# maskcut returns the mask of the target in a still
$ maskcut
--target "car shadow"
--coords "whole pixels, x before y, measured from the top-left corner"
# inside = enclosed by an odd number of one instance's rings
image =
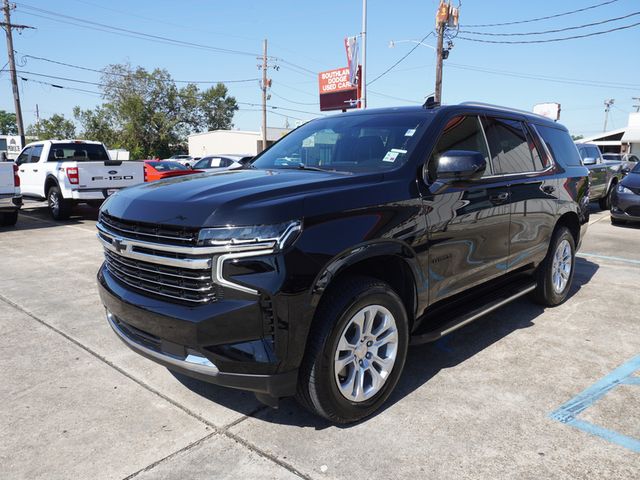
[[[87,221],[98,221],[99,209],[85,204],[75,206],[69,219],[57,221],[52,218],[45,203],[41,202],[29,202],[19,211],[17,225],[6,227],[0,227],[0,232],[9,231],[14,231],[35,230],[60,226],[61,225],[81,225]]]
[[[526,298],[522,298],[501,308],[456,331],[434,343],[410,347],[403,373],[395,390],[391,396],[374,416],[378,415],[426,383],[444,369],[455,367],[517,330],[533,327],[536,320],[546,309]],[[174,373],[175,377],[188,388],[202,396],[246,415],[255,416],[265,422],[314,428],[321,430],[335,425],[308,412],[293,399],[288,398],[280,400],[280,408],[274,409],[264,406],[255,408],[254,412],[246,412],[251,409],[246,407],[245,400],[241,396],[248,394],[209,384]],[[599,268],[597,264],[583,258],[576,258],[576,271],[567,302],[585,285],[589,283]],[[350,428],[358,423],[347,425],[338,425],[339,428]]]

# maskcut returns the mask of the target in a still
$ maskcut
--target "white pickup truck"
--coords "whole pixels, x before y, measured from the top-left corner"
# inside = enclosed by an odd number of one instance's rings
[[[107,150],[101,142],[74,140],[49,140],[28,143],[16,159],[19,170],[23,197],[47,200],[52,217],[57,220],[68,218],[74,205],[78,203],[88,203],[96,206],[101,204],[109,195],[122,188],[138,184],[144,181],[144,162],[128,161],[114,161],[110,160]]]
[[[11,226],[16,224],[18,216],[18,212],[22,204],[22,199],[20,189],[20,179],[19,179],[16,165],[12,162],[5,161],[0,163],[0,226]]]

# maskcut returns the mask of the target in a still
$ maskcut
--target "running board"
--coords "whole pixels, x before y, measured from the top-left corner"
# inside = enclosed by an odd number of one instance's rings
[[[505,305],[533,291],[536,287],[536,283],[529,280],[526,283],[518,282],[514,285],[503,289],[480,305],[476,307],[471,306],[470,311],[468,304],[466,309],[459,307],[452,312],[454,317],[448,321],[439,323],[435,327],[425,330],[429,327],[428,320],[424,321],[422,327],[410,338],[410,345],[418,345],[436,341],[448,334]],[[459,311],[459,315],[456,315],[457,311]],[[427,316],[432,316],[428,312]]]

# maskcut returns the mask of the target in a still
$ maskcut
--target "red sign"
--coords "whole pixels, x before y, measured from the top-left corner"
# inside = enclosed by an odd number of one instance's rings
[[[349,81],[350,74],[349,69],[345,67],[324,72],[318,73],[320,100],[320,111],[335,110],[341,110],[353,108],[357,108],[359,96],[358,88]]]

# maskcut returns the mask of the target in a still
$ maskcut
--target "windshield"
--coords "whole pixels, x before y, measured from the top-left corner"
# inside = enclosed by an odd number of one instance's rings
[[[107,152],[102,144],[91,144],[78,142],[80,143],[56,143],[52,144],[48,158],[48,161],[108,161],[109,159]]]
[[[162,172],[167,171],[188,170],[188,168],[176,162],[162,161],[156,162],[148,162],[148,164],[157,170]]]
[[[632,170],[631,169],[631,173],[636,173],[640,174],[640,163],[636,163],[636,164]]]
[[[292,132],[261,155],[251,166],[255,168],[269,169],[278,168],[306,168],[353,172],[369,172],[389,170],[403,164],[420,136],[415,133],[432,119],[423,113],[390,113],[388,114],[370,114],[339,116],[311,121]]]

